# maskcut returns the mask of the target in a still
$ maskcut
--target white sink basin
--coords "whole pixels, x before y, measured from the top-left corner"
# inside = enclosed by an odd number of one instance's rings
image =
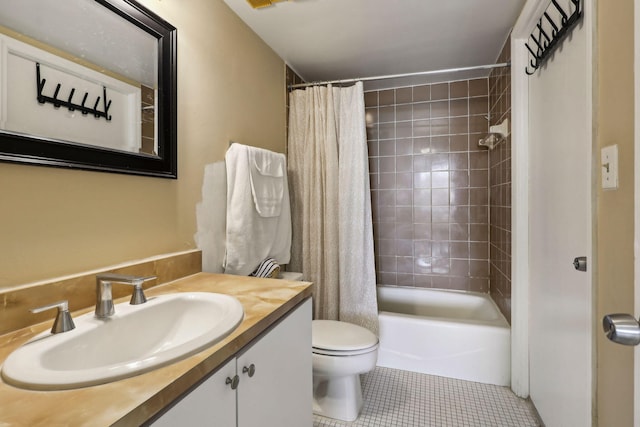
[[[137,375],[157,368],[194,354],[216,343],[231,333],[241,322],[244,316],[242,305],[236,298],[222,294],[193,292],[164,295],[151,298],[143,305],[131,305],[127,302],[115,305],[115,314],[107,320],[95,319],[93,312],[74,318],[76,328],[68,332],[52,334],[48,331],[38,335],[9,355],[2,368],[2,376],[6,382],[24,388],[40,390],[59,390],[101,384]]]

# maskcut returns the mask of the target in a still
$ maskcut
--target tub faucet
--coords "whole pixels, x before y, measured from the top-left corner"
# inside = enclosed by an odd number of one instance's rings
[[[98,318],[108,318],[114,314],[114,309],[112,293],[112,284],[116,283],[129,285],[134,287],[132,296],[130,302],[131,306],[146,303],[146,298],[142,289],[142,284],[149,280],[156,279],[156,276],[142,277],[110,273],[105,273],[96,275],[96,301],[95,316]]]

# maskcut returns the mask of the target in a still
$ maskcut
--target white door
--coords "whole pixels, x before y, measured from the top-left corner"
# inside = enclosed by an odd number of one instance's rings
[[[583,25],[578,25],[546,64],[528,78],[529,109],[528,140],[530,166],[529,229],[530,249],[529,322],[530,396],[547,427],[562,426],[588,426],[592,424],[591,413],[593,364],[592,357],[592,268],[584,273],[573,268],[574,257],[585,256],[592,261],[592,198],[591,171],[592,142],[591,119],[591,13],[590,2],[585,2],[585,16]]]

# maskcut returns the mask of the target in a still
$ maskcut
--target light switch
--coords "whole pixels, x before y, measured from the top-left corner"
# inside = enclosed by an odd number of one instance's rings
[[[602,182],[602,189],[618,189],[618,148],[617,144],[601,148],[601,160]]]

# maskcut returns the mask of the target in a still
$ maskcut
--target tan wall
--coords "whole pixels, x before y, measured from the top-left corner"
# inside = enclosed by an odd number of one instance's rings
[[[0,288],[8,288],[24,283],[88,270],[126,261],[195,247],[193,236],[196,230],[195,206],[200,201],[204,166],[223,159],[229,139],[282,152],[285,144],[284,62],[238,19],[221,0],[192,0],[187,3],[179,0],[141,0],[143,4],[178,28],[178,180],[171,180],[0,163]]]
[[[633,266],[634,259],[633,230],[634,173],[633,154],[634,131],[633,66],[634,51],[633,44],[633,0],[615,1],[599,1],[597,20],[597,90],[595,103],[596,109],[596,137],[598,148],[595,154],[595,173],[598,177],[597,206],[597,255],[598,259],[596,324],[597,350],[597,413],[599,426],[633,426],[633,348],[611,343],[605,338],[600,325],[603,314],[615,312],[634,313]],[[619,189],[615,191],[602,191],[600,180],[600,147],[618,143],[619,153]]]

